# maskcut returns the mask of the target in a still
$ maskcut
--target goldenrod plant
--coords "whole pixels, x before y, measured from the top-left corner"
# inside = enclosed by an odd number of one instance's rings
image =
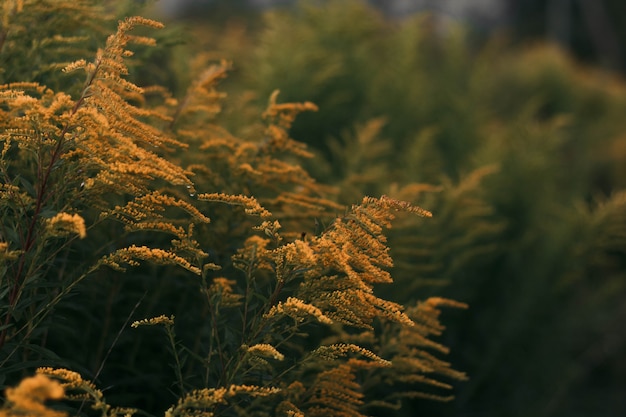
[[[382,194],[422,204],[436,214],[431,220],[406,218],[387,235],[395,263],[394,277],[399,286],[380,288],[387,297],[409,301],[425,293],[440,294],[471,304],[473,313],[454,319],[453,358],[473,370],[471,379],[459,387],[456,401],[445,405],[446,414],[571,416],[624,414],[623,349],[626,340],[621,328],[626,293],[623,189],[626,185],[623,114],[626,110],[626,88],[618,76],[578,64],[555,46],[537,44],[512,47],[503,36],[479,44],[470,30],[432,15],[408,16],[402,20],[388,21],[359,1],[303,3],[291,10],[272,10],[263,16],[264,27],[248,36],[251,59],[239,63],[244,80],[252,91],[279,88],[282,96],[296,101],[313,100],[321,110],[295,122],[293,130],[329,161],[310,167],[315,176],[339,187],[339,202],[348,203],[361,193]]]
[[[73,415],[127,416],[143,414],[173,416],[365,416],[400,408],[406,398],[451,399],[452,382],[467,378],[440,357],[449,350],[435,339],[445,330],[439,321],[440,307],[466,308],[466,304],[435,296],[406,306],[378,295],[381,284],[392,285],[393,262],[385,234],[396,216],[432,217],[431,212],[393,196],[359,197],[356,203],[335,202],[335,189],[318,183],[303,167],[302,160],[315,157],[305,145],[291,138],[290,129],[298,113],[319,110],[312,102],[282,103],[278,91],[269,95],[266,110],[237,137],[221,125],[220,114],[226,96],[217,89],[233,64],[214,59],[193,77],[186,92],[177,98],[166,86],[143,85],[141,77],[130,77],[131,70],[140,64],[134,53],[158,46],[150,34],[164,25],[145,17],[124,17],[89,55],[95,38],[114,21],[115,3],[17,0],[4,2],[0,41],[1,76],[0,95],[0,217],[0,381],[5,389],[0,415],[58,416]],[[71,53],[57,52],[57,43],[72,44]],[[23,59],[30,47],[36,48],[37,60]],[[76,28],[76,36],[63,32],[66,27]]]

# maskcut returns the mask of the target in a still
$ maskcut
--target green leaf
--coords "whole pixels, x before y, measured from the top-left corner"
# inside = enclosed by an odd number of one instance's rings
[[[31,197],[36,198],[37,194],[33,185],[25,178],[19,175],[18,174],[17,179],[18,179],[20,184]]]

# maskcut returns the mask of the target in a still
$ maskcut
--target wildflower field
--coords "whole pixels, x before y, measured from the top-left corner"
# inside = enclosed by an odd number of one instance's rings
[[[339,416],[621,416],[626,410],[626,205],[626,88],[617,76],[580,65],[554,46],[512,47],[503,37],[477,43],[461,26],[436,27],[432,16],[420,15],[393,22],[358,1],[303,2],[295,8],[271,10],[251,18],[161,23],[152,4],[114,0],[3,0],[0,27],[0,416]]]

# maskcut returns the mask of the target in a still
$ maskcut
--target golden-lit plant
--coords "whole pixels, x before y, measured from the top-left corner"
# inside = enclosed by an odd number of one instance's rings
[[[29,377],[22,380],[19,385],[13,388],[7,388],[6,393],[6,402],[0,410],[0,416],[5,417],[22,416],[45,417],[66,417],[67,413],[57,411],[46,407],[46,401],[53,400],[59,400],[65,397],[65,391],[63,386],[57,381],[51,379],[43,374],[36,374],[35,376]]]
[[[618,330],[626,314],[623,301],[626,293],[623,199],[626,147],[623,115],[626,110],[626,90],[620,77],[575,61],[556,45],[513,45],[499,35],[480,43],[467,27],[439,22],[441,16],[426,14],[386,22],[362,1],[322,2],[293,9],[270,10],[260,31],[249,34],[250,61],[240,64],[252,90],[281,88],[281,95],[291,100],[313,100],[322,110],[313,117],[297,119],[293,134],[329,154],[331,165],[314,171],[324,182],[340,186],[340,202],[348,204],[363,195],[384,195],[425,205],[436,214],[432,220],[401,218],[388,236],[395,264],[393,272],[396,284],[378,292],[399,301],[436,293],[468,302],[475,311],[454,321],[453,361],[467,363],[473,378],[463,386],[452,415],[488,410],[498,414],[566,416],[588,407],[610,414],[624,405],[610,402],[624,389],[620,379],[612,370],[620,368],[626,335]]]
[[[81,412],[86,405],[102,416],[131,415],[135,409],[110,407],[102,392],[76,372],[58,366],[72,361],[71,352],[53,351],[60,327],[54,327],[55,311],[71,295],[86,289],[98,293],[98,282],[87,285],[88,277],[112,279],[125,272],[129,282],[148,268],[166,273],[169,280],[185,282],[183,294],[193,294],[199,304],[185,304],[176,292],[166,298],[184,314],[174,316],[156,295],[150,301],[152,318],[135,321],[130,327],[163,326],[167,337],[150,348],[171,353],[175,393],[165,416],[261,415],[314,416],[325,414],[361,417],[371,407],[398,407],[397,399],[418,396],[444,398],[427,387],[447,389],[452,387],[438,378],[466,378],[429,352],[446,353],[446,349],[428,338],[441,332],[438,305],[465,306],[448,300],[432,299],[411,309],[376,295],[376,285],[393,283],[390,271],[393,265],[385,234],[397,212],[430,217],[429,211],[393,197],[366,197],[348,209],[332,200],[332,189],[317,183],[302,166],[301,160],[314,155],[288,134],[297,113],[318,109],[311,103],[278,103],[276,91],[258,122],[250,126],[245,137],[236,137],[221,126],[219,116],[224,97],[216,88],[231,66],[226,62],[211,63],[181,99],[173,98],[165,87],[141,86],[128,80],[130,47],[154,46],[154,38],[137,34],[141,26],[156,30],[163,26],[150,18],[124,18],[91,60],[79,59],[64,65],[65,74],[85,73],[82,88],[56,91],[42,82],[18,81],[0,85],[0,217],[1,318],[0,327],[0,376],[14,381],[40,364],[37,375],[6,391],[5,415],[18,414],[27,409],[46,417],[64,414],[44,407],[44,400],[63,398]],[[11,11],[27,19],[31,2],[13,2]],[[71,302],[76,311],[91,311],[78,296]],[[108,353],[88,379],[97,381]],[[392,393],[367,385],[378,378]],[[120,313],[110,306],[106,320],[119,319]],[[161,365],[155,372],[169,379],[169,370]],[[142,342],[144,329],[130,330]],[[145,294],[159,291],[153,280]],[[3,33],[11,33],[10,21],[5,19]],[[124,332],[135,307],[113,342]],[[82,327],[81,314],[72,321]]]
[[[179,386],[183,395],[179,403],[168,411],[172,415],[184,415],[191,408],[212,415],[248,415],[253,412],[272,414],[275,407],[285,415],[363,415],[365,409],[375,407],[399,408],[399,399],[419,397],[441,399],[447,398],[425,390],[421,383],[440,389],[451,389],[450,385],[438,378],[464,379],[466,375],[451,369],[449,364],[436,358],[433,353],[446,353],[448,349],[428,339],[444,330],[437,320],[440,305],[464,307],[461,303],[433,298],[405,312],[401,305],[376,297],[373,285],[393,282],[387,270],[392,264],[382,231],[391,225],[394,211],[404,211],[429,216],[428,211],[384,196],[378,199],[367,197],[343,216],[336,218],[320,235],[287,241],[274,230],[271,236],[261,237],[253,232],[233,259],[233,266],[240,271],[240,279],[230,279],[217,275],[209,281],[213,268],[206,269],[203,291],[209,311],[210,337],[203,353],[193,351],[194,369],[204,368],[204,385],[211,387],[200,391],[188,391],[181,379]],[[182,375],[179,355],[190,356],[190,350],[176,347],[173,330],[174,319],[162,316],[136,322],[132,326],[163,325],[172,347],[178,375]],[[392,393],[381,396],[377,391],[383,386],[395,386]],[[254,402],[241,399],[240,395],[256,397]],[[358,382],[357,375],[362,375],[365,382]],[[374,395],[367,397],[368,388]]]
[[[7,301],[2,305],[2,329],[0,333],[0,347],[17,339],[24,343],[58,301],[85,277],[104,264],[119,267],[119,262],[136,263],[135,259],[152,259],[162,263],[178,264],[194,270],[190,263],[169,249],[159,249],[133,245],[118,249],[100,259],[90,254],[88,260],[78,267],[63,264],[76,238],[84,239],[93,226],[111,216],[123,220],[128,230],[156,229],[171,232],[173,225],[165,226],[157,220],[168,206],[185,210],[198,221],[208,220],[193,207],[172,197],[163,195],[155,188],[162,183],[191,188],[192,184],[186,171],[159,155],[158,151],[167,152],[168,148],[185,146],[144,121],[151,118],[166,119],[160,113],[131,104],[132,100],[141,99],[143,90],[123,78],[127,71],[123,58],[133,54],[126,48],[129,43],[154,44],[152,39],[128,34],[137,25],[160,27],[158,22],[136,17],[121,21],[115,34],[109,37],[104,48],[99,50],[94,61],[89,63],[82,59],[66,66],[65,71],[84,70],[86,77],[82,91],[76,99],[36,83],[10,83],[0,87],[0,99],[3,107],[0,116],[2,146],[0,172],[3,180],[2,195],[2,238],[6,248],[2,257],[3,277],[1,283]],[[186,232],[179,227],[175,230],[181,242],[181,249],[189,250],[193,246]],[[110,207],[116,195],[130,200],[125,205]],[[13,350],[1,359],[4,365],[18,348],[15,344]],[[92,215],[88,225],[80,212]]]

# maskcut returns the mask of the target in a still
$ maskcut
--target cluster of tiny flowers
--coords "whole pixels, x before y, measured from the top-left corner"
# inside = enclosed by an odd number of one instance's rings
[[[82,378],[79,373],[65,369],[55,369],[48,367],[37,368],[37,373],[45,376],[58,378],[64,381],[64,384],[71,387],[76,387],[86,382]]]
[[[79,373],[65,369],[54,369],[49,367],[37,368],[37,374],[57,379],[61,381],[61,385],[65,390],[65,398],[72,400],[90,401],[92,409],[96,410],[100,410],[106,413],[112,409],[104,400],[103,392],[98,389],[91,381],[83,379]]]
[[[340,343],[327,346],[321,346],[313,351],[313,353],[326,360],[333,360],[339,357],[344,357],[351,353],[356,353],[374,361],[387,366],[391,366],[391,362],[382,358],[370,351],[357,345],[351,344]]]
[[[276,315],[283,314],[291,317],[300,322],[302,322],[306,316],[313,316],[320,322],[326,324],[332,324],[332,320],[322,313],[320,309],[297,298],[293,297],[289,297],[285,302],[280,302],[271,308],[269,312],[265,314],[264,318],[270,318]]]
[[[42,374],[37,374],[35,376],[23,379],[17,387],[13,388],[7,388],[5,394],[10,411],[5,414],[5,410],[0,410],[0,415],[5,416],[17,416],[21,415],[26,416],[61,417],[68,415],[66,413],[52,410],[44,406],[47,400],[63,399],[64,395],[64,389],[58,381],[53,380]]]
[[[386,209],[393,209],[399,211],[404,211],[417,214],[424,217],[432,217],[432,213],[418,206],[413,205],[406,201],[397,200],[389,197],[383,194],[379,199],[372,200],[371,198],[365,197],[363,201],[364,204],[373,202],[378,205]]]
[[[299,239],[282,247],[281,250],[285,257],[285,263],[292,265],[300,265],[305,266],[316,265],[318,259],[314,251],[308,243]]]
[[[165,417],[188,416],[194,415],[213,416],[213,412],[203,412],[199,410],[213,407],[218,404],[227,404],[227,399],[242,394],[253,396],[266,396],[275,394],[280,392],[280,388],[243,385],[231,385],[227,388],[210,388],[191,391],[182,398],[180,398],[177,405],[172,407],[165,412]]]
[[[198,200],[203,201],[218,202],[222,202],[227,204],[243,206],[246,214],[257,216],[264,218],[271,217],[271,213],[260,205],[255,198],[242,195],[232,195],[221,193],[208,193],[198,195]]]
[[[247,352],[253,354],[265,357],[269,357],[281,361],[284,359],[284,355],[281,353],[274,347],[268,344],[257,344],[247,348]]]
[[[47,220],[47,228],[50,233],[55,236],[63,236],[72,233],[77,234],[81,239],[86,237],[86,232],[85,221],[80,215],[61,212]]]
[[[185,259],[171,252],[162,249],[154,248],[150,248],[146,246],[139,246],[133,245],[127,248],[121,249],[106,257],[101,260],[102,263],[118,270],[124,270],[119,263],[125,263],[132,266],[138,266],[139,264],[136,259],[147,261],[151,261],[161,265],[178,265],[197,275],[201,275],[201,270]]]
[[[9,244],[6,242],[0,242],[0,260],[9,261],[17,259],[20,253],[20,251],[15,251],[9,250]]]
[[[164,315],[160,315],[160,316],[147,319],[143,319],[138,321],[133,322],[131,325],[132,328],[136,328],[140,326],[144,326],[161,325],[170,326],[174,325],[174,315],[168,317]]]
[[[220,301],[220,305],[224,307],[234,307],[240,305],[242,295],[235,293],[233,288],[236,284],[236,280],[231,280],[224,277],[216,277],[209,288],[207,294],[211,297],[218,296]]]

